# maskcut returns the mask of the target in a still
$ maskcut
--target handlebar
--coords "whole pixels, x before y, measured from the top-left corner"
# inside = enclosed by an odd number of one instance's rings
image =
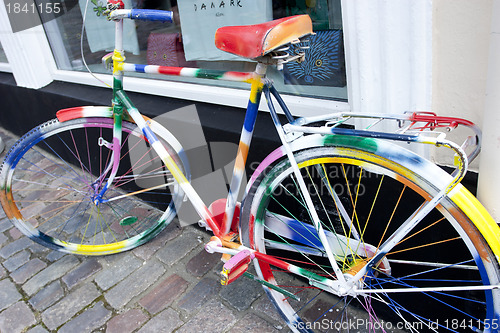
[[[112,11],[109,15],[110,20],[118,20],[126,18],[137,20],[157,21],[166,22],[173,22],[173,12],[171,11],[156,10],[142,9],[119,9]]]

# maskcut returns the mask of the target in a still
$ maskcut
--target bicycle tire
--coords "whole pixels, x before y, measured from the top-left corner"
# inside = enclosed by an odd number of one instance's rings
[[[394,145],[387,149],[379,149],[375,155],[373,147],[383,143],[373,140],[338,136],[334,140],[342,145],[307,149],[294,153],[323,225],[330,243],[340,245],[341,251],[336,250],[337,261],[344,274],[354,275],[377,247],[408,217],[407,213],[415,210],[438,191],[438,185],[450,179],[449,175],[437,166],[404,149]],[[367,293],[356,298],[349,296],[339,297],[311,285],[310,281],[280,270],[264,262],[254,261],[258,275],[263,279],[301,297],[300,301],[293,300],[274,290],[264,287],[271,301],[293,331],[302,332],[335,330],[364,332],[385,331],[473,331],[477,330],[495,331],[499,328],[500,298],[498,290],[407,293]],[[470,217],[492,221],[490,216],[477,216],[486,213],[479,203],[461,184],[454,191],[387,255],[385,259],[363,279],[362,289],[383,289],[448,286],[459,285],[466,287],[475,284],[498,285],[500,277],[497,254],[491,248],[498,249],[498,244],[489,245]],[[278,257],[307,271],[326,276],[333,276],[331,265],[319,255],[324,255],[324,248],[313,239],[303,234],[314,229],[303,200],[299,197],[289,160],[283,156],[254,178],[243,205],[240,230],[243,244],[261,252]],[[331,193],[331,189],[335,190],[347,214],[342,214]],[[450,197],[467,197],[468,207],[454,201]],[[303,227],[286,222],[287,218],[309,226]],[[493,233],[498,231],[496,224],[490,222]],[[322,180],[326,173],[328,181]]]
[[[183,199],[184,194],[177,183],[173,181],[161,160],[148,143],[135,123],[123,121],[122,128],[123,135],[120,166],[112,185],[106,192],[101,203],[94,204],[96,196],[108,180],[102,176],[110,162],[111,151],[109,142],[113,142],[113,117],[78,117],[64,122],[55,119],[38,126],[22,137],[9,151],[0,169],[0,200],[7,215],[20,231],[33,240],[49,248],[70,253],[88,255],[102,255],[125,251],[136,247],[152,239],[172,221]],[[177,144],[168,143],[173,139],[157,126],[152,126],[153,130],[182,171],[186,172],[185,160],[178,155],[182,153]],[[160,187],[163,181],[167,185]]]

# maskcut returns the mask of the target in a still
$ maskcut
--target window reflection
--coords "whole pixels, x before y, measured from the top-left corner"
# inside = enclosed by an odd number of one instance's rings
[[[340,0],[197,0],[187,6],[185,1],[178,4],[176,0],[124,0],[127,8],[172,10],[175,14],[174,24],[154,22],[126,20],[124,38],[127,62],[132,63],[245,71],[253,71],[254,63],[233,57],[214,48],[213,37],[207,32],[220,22],[230,25],[256,23],[288,16],[302,14],[310,14],[316,35],[311,38],[312,43],[306,63],[286,65],[282,72],[271,68],[270,75],[279,90],[283,93],[324,98],[346,100],[347,95]],[[70,8],[66,14],[44,23],[44,27],[49,39],[58,67],[63,70],[86,71],[80,50],[81,24],[84,15],[86,20],[82,46],[85,60],[93,72],[106,73],[101,64],[101,56],[113,50],[114,24],[102,16],[102,9],[105,4],[105,0],[65,0],[66,8]],[[158,79],[235,87],[238,84],[209,80],[149,75]],[[247,88],[245,84],[241,84],[241,88]],[[144,76],[144,74],[126,74]]]

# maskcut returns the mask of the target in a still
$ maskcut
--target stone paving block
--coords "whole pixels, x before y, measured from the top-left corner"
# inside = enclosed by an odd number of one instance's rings
[[[192,318],[175,333],[190,333],[194,332],[215,333],[224,332],[227,328],[231,326],[236,322],[236,318],[232,312],[225,306],[221,303],[214,303],[204,311],[199,311],[197,315]]]
[[[39,311],[43,311],[44,310],[55,303],[64,296],[64,291],[61,285],[60,281],[55,281],[49,285],[41,290],[28,301],[33,307]]]
[[[197,246],[200,244],[197,233],[192,232],[185,232],[179,236],[170,242],[169,242],[161,249],[157,251],[156,256],[159,260],[168,265],[172,265],[181,259]]]
[[[29,261],[31,255],[29,251],[23,250],[19,252],[12,256],[3,263],[3,265],[7,270],[11,272],[15,270],[23,265]]]
[[[173,274],[164,280],[140,300],[139,303],[142,306],[151,314],[155,314],[159,312],[169,305],[174,301],[187,289],[188,282],[181,277],[176,274]]]
[[[45,204],[40,202],[36,202],[36,200],[44,193],[41,191],[31,191],[30,194],[25,197],[26,202],[33,201],[35,201],[31,204],[25,207],[23,207],[22,212],[23,217],[27,220],[28,219],[35,216],[39,215],[40,211],[44,209],[45,208]]]
[[[70,290],[72,288],[77,284],[100,270],[102,267],[95,257],[90,258],[85,258],[83,262],[77,267],[73,270],[62,277],[62,280]]]
[[[9,230],[9,234],[12,238],[12,239],[16,240],[23,236],[22,232],[18,229],[16,228],[12,228]]]
[[[282,317],[280,315],[273,304],[271,302],[269,298],[265,295],[255,303],[252,307],[256,312],[264,314],[272,319],[277,322],[279,322],[283,321]]]
[[[63,333],[86,332],[92,332],[96,329],[105,324],[106,321],[111,317],[112,313],[111,311],[105,308],[103,303],[104,302],[100,301],[92,307],[86,310],[82,313],[67,323],[58,330],[58,332]]]
[[[370,318],[364,316],[368,314],[360,309],[356,311],[354,308],[349,308],[344,311],[343,307],[343,303],[335,304],[330,303],[325,301],[321,299],[319,299],[312,303],[307,310],[301,310],[300,316],[309,321],[318,322],[329,322],[331,326],[333,321],[338,318],[338,313],[342,313],[342,319],[346,322],[353,322],[357,320],[357,319],[362,320],[366,319],[365,323],[371,322]]]
[[[48,331],[46,329],[39,325],[40,326],[36,326],[28,330],[26,333],[48,333]]]
[[[33,241],[26,237],[23,237],[10,243],[4,246],[0,251],[0,256],[5,259],[9,258],[9,257],[18,252],[28,247]]]
[[[198,282],[191,291],[188,292],[178,303],[179,308],[184,310],[188,312],[191,312],[201,308],[207,301],[215,297],[221,287],[220,282],[213,279],[208,278],[204,278]]]
[[[65,323],[77,313],[90,304],[101,295],[95,286],[91,283],[87,283],[74,290],[58,302],[47,309],[42,314],[42,319],[48,329],[53,330]]]
[[[0,279],[3,279],[6,275],[7,277],[7,272],[4,267],[0,265]]]
[[[154,317],[143,326],[137,333],[143,333],[158,332],[167,333],[172,332],[183,324],[182,320],[179,319],[179,314],[172,309],[168,308]],[[203,332],[201,331],[197,331],[194,330],[190,332]]]
[[[108,291],[105,295],[106,299],[111,306],[116,309],[121,309],[134,297],[138,295],[145,290],[161,276],[165,271],[165,270],[162,264],[155,260],[150,260],[145,264]]]
[[[14,284],[7,279],[5,279],[0,281],[0,311],[10,306],[15,303],[19,300],[21,299],[21,295],[17,290]]]
[[[2,218],[0,221],[0,232],[3,232],[12,228],[13,226],[12,222],[8,219],[6,218]],[[5,216],[3,209],[0,209],[0,214],[3,216]]]
[[[231,305],[240,311],[247,310],[250,306],[257,298],[263,294],[263,290],[261,285],[257,282],[246,277],[242,276],[234,282],[227,286],[223,287],[219,295]]]
[[[157,236],[151,241],[134,249],[133,252],[135,255],[144,260],[148,260],[155,252],[164,246],[168,242],[180,235],[182,233],[182,229],[179,225],[177,220],[174,220]]]
[[[118,261],[111,265],[107,267],[106,266],[98,273],[96,275],[94,280],[101,289],[107,290],[122,280],[129,275],[134,271],[140,267],[143,263],[142,261],[129,253],[125,256],[122,256]]]
[[[116,316],[109,320],[106,326],[106,333],[130,333],[134,331],[145,323],[149,318],[139,309],[131,309]]]
[[[197,277],[200,277],[206,274],[210,270],[219,262],[220,262],[221,254],[216,254],[218,253],[213,254],[209,253],[203,249],[199,253],[189,260],[186,266],[186,270],[191,274]]]
[[[10,274],[11,277],[16,283],[21,284],[25,283],[27,280],[47,266],[47,264],[39,259],[36,258],[29,261],[25,264]]]
[[[66,255],[66,256],[48,266],[48,267],[38,273],[25,283],[22,288],[28,295],[32,295],[45,285],[61,277],[68,272],[80,263],[77,257],[73,255]]]
[[[66,253],[60,251],[54,250],[51,251],[51,252],[46,255],[46,259],[52,262],[58,260],[66,255]]]
[[[275,332],[279,332],[278,329],[268,322],[253,314],[249,313],[236,323],[230,330],[231,333],[253,333],[270,332],[268,333]]]
[[[24,330],[28,327],[36,324],[36,320],[34,315],[28,306],[23,302],[18,302],[11,306],[1,313],[0,314],[0,332],[20,332]]]
[[[2,233],[0,233],[0,247],[1,247],[9,241],[8,237],[6,236]]]
[[[49,248],[42,245],[38,243],[34,242],[32,242],[32,243],[29,247],[29,248],[31,252],[36,254],[40,254],[51,251]],[[64,255],[64,253],[59,251],[57,252],[62,253],[60,254]]]

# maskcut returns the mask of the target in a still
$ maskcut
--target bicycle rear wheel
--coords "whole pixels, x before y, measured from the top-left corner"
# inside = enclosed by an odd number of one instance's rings
[[[481,233],[463,209],[447,197],[439,206],[386,255],[384,259],[361,280],[360,286],[366,292],[356,297],[349,296],[341,297],[312,284],[312,280],[300,277],[261,261],[256,262],[256,270],[261,278],[298,296],[300,301],[293,300],[274,290],[264,287],[271,300],[292,330],[300,332],[321,331],[391,332],[464,331],[498,331],[500,310],[498,290],[477,290],[473,288],[499,284],[500,273],[497,258]],[[397,148],[385,157],[377,155],[360,148],[323,147],[309,149],[296,153],[297,162],[337,262],[344,275],[353,276],[410,215],[438,192],[437,186],[451,177],[436,166],[403,149]],[[337,280],[312,222],[288,159],[283,158],[263,172],[252,185],[243,206],[241,231],[243,243],[256,250],[279,258],[326,279]],[[413,292],[393,292],[397,288]],[[417,164],[420,174],[410,167]],[[459,289],[439,291],[440,287]],[[467,191],[460,185],[457,191]],[[481,204],[470,202],[472,206]]]
[[[150,240],[171,222],[183,198],[183,193],[163,163],[134,123],[124,121],[122,125],[122,143],[120,165],[111,187],[105,193],[102,202],[95,204],[95,198],[107,181],[107,168],[111,162],[113,135],[113,119],[101,117],[89,118],[79,118],[62,122],[55,119],[38,126],[20,139],[9,152],[2,165],[0,173],[0,198],[4,209],[17,228],[33,240],[47,247],[66,252],[89,255],[99,255],[120,252],[133,248]],[[155,133],[184,173],[186,168],[179,154],[179,148],[169,144],[169,139],[159,127],[152,127]]]

